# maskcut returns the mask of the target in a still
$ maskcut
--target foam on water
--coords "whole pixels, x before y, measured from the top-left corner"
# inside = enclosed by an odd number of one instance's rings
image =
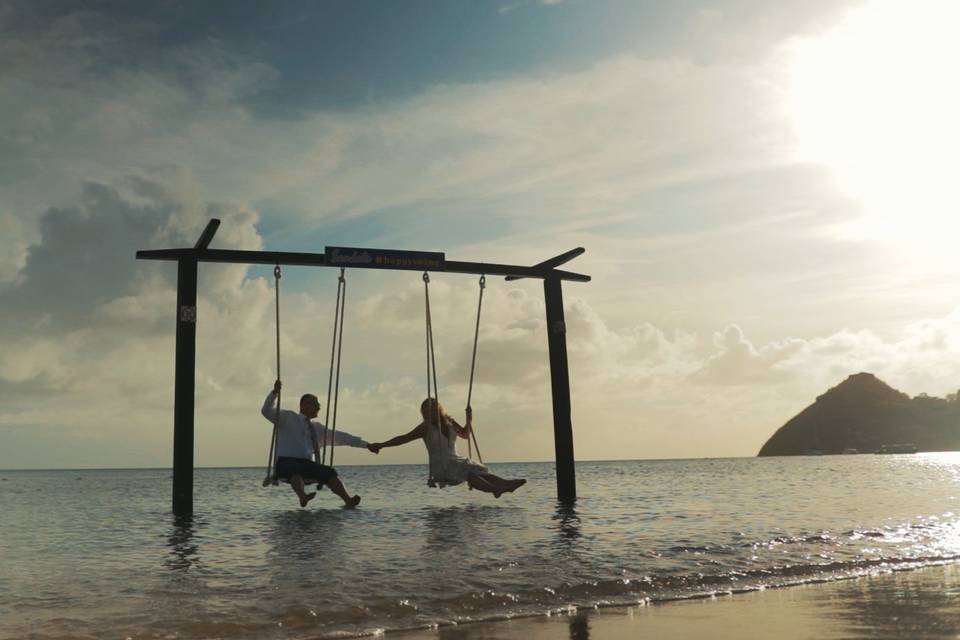
[[[361,509],[344,511],[332,495],[322,492],[306,511],[298,509],[288,488],[260,488],[260,469],[197,470],[195,519],[177,523],[169,513],[169,470],[81,471],[4,471],[0,485],[0,637],[279,638],[345,637],[530,615],[551,615],[588,607],[626,605],[828,580],[955,561],[960,555],[960,517],[957,502],[960,455],[910,455],[579,463],[576,506],[557,504],[552,464],[493,465],[498,474],[531,480],[519,493],[496,500],[465,488],[427,489],[422,467],[344,467],[340,473],[364,498]]]

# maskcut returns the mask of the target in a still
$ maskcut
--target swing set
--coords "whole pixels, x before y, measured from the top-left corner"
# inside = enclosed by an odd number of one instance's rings
[[[346,297],[346,269],[341,266],[336,297],[325,416],[323,438],[317,438],[310,424],[313,437],[315,460],[326,466],[328,447],[330,452],[329,467],[334,465],[334,444],[336,436],[342,352]],[[430,275],[426,270],[423,274],[425,304],[427,397],[434,407],[440,407],[429,290]],[[265,477],[262,483],[264,487],[288,481],[279,477],[276,472],[276,445],[280,419],[282,390],[277,389],[272,433]],[[481,275],[479,281],[479,292],[467,397],[466,412],[472,412],[471,400],[475,374],[483,296],[486,285],[485,275]],[[282,274],[281,266],[277,265],[274,270],[276,349],[276,363],[277,381],[281,380],[280,310],[280,285]],[[468,435],[468,457],[472,459],[475,448],[479,462],[484,464],[474,429],[470,428]],[[427,486],[434,487],[444,479],[437,477],[431,465]],[[322,483],[313,478],[304,478],[304,485],[316,484],[322,489]],[[434,418],[434,424],[439,424],[439,413]]]
[[[335,247],[327,247],[323,254],[208,249],[220,223],[219,219],[211,219],[193,248],[136,251],[136,259],[174,261],[178,263],[174,418],[173,511],[177,517],[190,517],[193,512],[193,487],[194,419],[198,262],[274,265],[276,329],[276,370],[280,381],[280,293],[281,265],[340,267],[335,308],[326,411],[324,437],[321,445],[315,438],[315,453],[319,462],[326,464],[328,440],[332,467],[337,416],[346,292],[346,268],[363,268],[423,271],[427,373],[427,397],[440,404],[429,290],[430,272],[447,272],[479,275],[479,294],[466,407],[470,411],[475,372],[482,305],[487,276],[504,276],[507,281],[528,278],[542,279],[544,286],[554,423],[554,433],[558,498],[566,503],[576,500],[576,490],[567,355],[561,284],[563,280],[589,282],[590,276],[560,270],[555,268],[584,253],[584,248],[578,248],[529,267],[503,264],[450,261],[443,253]],[[279,391],[264,485],[276,484],[275,451],[280,408]],[[471,458],[474,448],[481,463],[482,459],[475,434],[471,428],[468,443]],[[428,484],[434,480],[432,470]]]

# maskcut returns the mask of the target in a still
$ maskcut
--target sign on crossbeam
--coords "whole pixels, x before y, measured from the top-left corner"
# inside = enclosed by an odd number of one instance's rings
[[[436,252],[421,252],[344,247],[327,247],[325,249],[326,264],[333,266],[369,268],[441,271],[445,269],[445,254]]]

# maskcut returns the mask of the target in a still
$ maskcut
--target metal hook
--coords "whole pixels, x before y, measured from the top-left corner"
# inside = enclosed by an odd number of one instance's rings
[[[480,279],[479,280],[479,285],[481,289],[485,288],[486,278],[485,280],[485,275],[481,275]]]
[[[281,269],[279,265],[279,263],[276,267],[275,265],[274,273],[274,277],[279,280],[281,277]]]
[[[429,273],[425,271],[423,274],[423,281],[426,283],[430,282]]]

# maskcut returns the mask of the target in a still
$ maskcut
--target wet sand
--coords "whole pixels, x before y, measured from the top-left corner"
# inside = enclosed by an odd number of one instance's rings
[[[860,638],[955,638],[960,636],[960,563],[818,584],[811,584],[709,598],[661,603],[638,607],[602,609],[552,617],[471,624],[413,633],[391,634],[387,636],[406,640],[421,639],[444,640],[561,640],[613,640],[641,638],[673,639],[704,638],[747,640],[776,638],[782,640]]]

